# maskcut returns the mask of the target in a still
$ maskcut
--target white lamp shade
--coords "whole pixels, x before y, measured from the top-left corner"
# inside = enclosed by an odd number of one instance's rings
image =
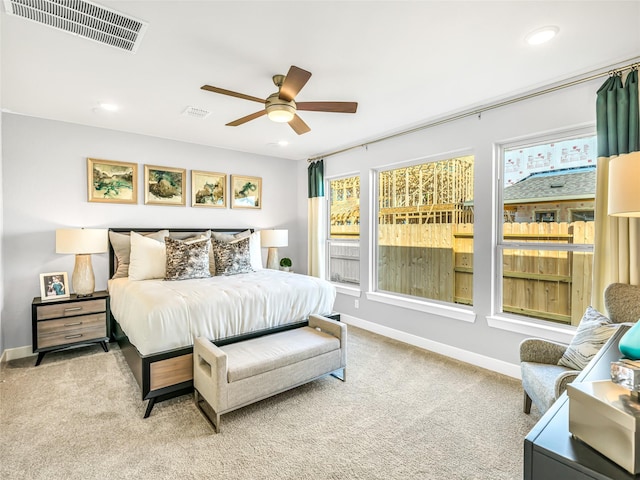
[[[269,230],[260,230],[261,242],[261,246],[265,248],[280,247],[284,247],[288,246],[288,230],[280,230],[273,229]]]
[[[633,152],[628,154],[624,154],[610,160],[609,165],[608,204],[608,214],[613,216],[628,217],[640,217],[640,152]]]
[[[60,229],[56,230],[56,253],[63,254],[85,254],[104,253],[108,251],[108,231],[105,229],[86,229]]]

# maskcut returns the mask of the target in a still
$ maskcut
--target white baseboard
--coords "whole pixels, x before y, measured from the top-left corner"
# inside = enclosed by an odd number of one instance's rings
[[[507,362],[434,341],[408,333],[348,315],[341,314],[341,321],[386,337],[390,338],[436,353],[462,361],[473,365],[500,373],[517,379],[521,379],[520,366]]]
[[[0,363],[6,362],[12,360],[29,357],[35,355],[32,350],[32,346],[28,345],[29,346],[17,347],[18,348],[5,349],[0,359]]]
[[[491,370],[520,380],[520,366],[441,343],[388,327],[345,314],[341,314],[341,321],[374,333],[443,355],[486,369]],[[0,363],[17,359],[35,356],[30,345],[5,350],[0,358]]]

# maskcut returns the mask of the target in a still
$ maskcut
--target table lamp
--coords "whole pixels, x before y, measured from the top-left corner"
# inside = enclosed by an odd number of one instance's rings
[[[608,212],[609,216],[626,217],[640,217],[640,190],[638,186],[638,178],[640,178],[640,152],[632,152],[611,159],[609,163]],[[628,388],[633,392],[637,400],[640,389],[640,362],[635,361],[640,359],[640,322],[636,322],[623,336],[619,342],[619,349],[626,358],[612,364],[612,381]]]
[[[278,247],[284,247],[288,246],[288,230],[282,230],[272,229],[270,230],[260,230],[261,240],[261,246],[267,248],[268,248],[267,268],[279,270]]]
[[[60,229],[56,230],[56,253],[63,254],[75,254],[75,264],[72,276],[72,285],[74,290],[78,297],[83,297],[92,296],[95,289],[95,279],[94,272],[92,267],[91,254],[98,253],[104,253],[108,251],[108,234],[106,229]]]

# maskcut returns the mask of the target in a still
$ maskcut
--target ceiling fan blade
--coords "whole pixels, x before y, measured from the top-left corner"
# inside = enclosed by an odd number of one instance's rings
[[[279,98],[291,102],[308,81],[312,74],[309,72],[298,67],[292,65],[289,70],[281,87],[279,93]]]
[[[208,85],[202,85],[201,89],[225,95],[233,96],[234,97],[244,99],[261,103],[265,104],[265,100],[260,98],[228,90]]]
[[[337,113],[355,113],[358,105],[357,102],[296,102],[297,110],[308,111],[334,112]]]
[[[289,122],[289,124],[294,131],[299,135],[301,135],[310,131],[310,127],[296,114],[295,114],[293,119]]]
[[[255,119],[260,117],[266,114],[266,110],[263,110],[256,112],[236,120],[226,124],[226,126],[238,126]]]

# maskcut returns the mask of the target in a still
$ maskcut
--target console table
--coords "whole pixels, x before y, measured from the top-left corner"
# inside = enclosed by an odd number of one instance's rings
[[[524,447],[524,480],[547,480],[551,479],[574,480],[592,479],[603,480],[639,480],[640,475],[634,476],[587,445],[572,437],[569,431],[568,411],[569,407],[569,400],[566,391],[542,417],[525,438]],[[630,327],[622,324],[611,338],[577,378],[575,382],[604,380],[610,378],[610,363],[619,359],[621,355],[618,349],[619,340]]]

